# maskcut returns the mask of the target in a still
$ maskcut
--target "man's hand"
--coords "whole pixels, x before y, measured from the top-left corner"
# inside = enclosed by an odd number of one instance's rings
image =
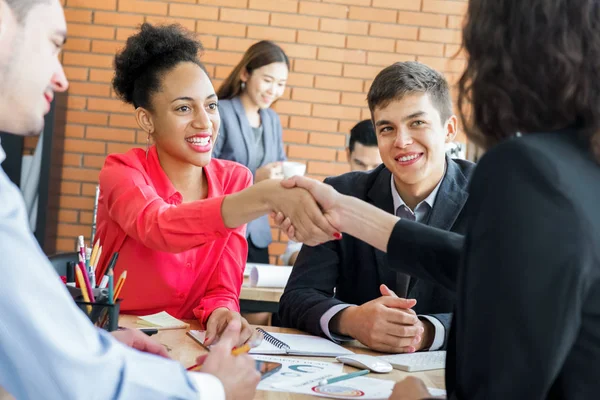
[[[258,331],[252,329],[246,319],[242,317],[239,313],[230,310],[226,308],[217,308],[210,315],[206,324],[206,334],[205,345],[207,346],[218,342],[225,329],[234,321],[239,322],[240,330],[238,333],[237,342],[234,343],[234,346],[240,346],[259,335]]]
[[[149,337],[141,331],[133,329],[123,329],[111,333],[114,338],[120,342],[139,351],[157,355],[166,358],[170,358],[164,346]]]
[[[282,162],[272,162],[261,167],[256,170],[254,179],[255,183],[261,182],[261,181],[269,179],[282,179],[283,175]]]
[[[260,375],[256,368],[255,360],[246,354],[235,356],[231,354],[232,349],[237,343],[244,342],[240,339],[239,334],[243,329],[239,319],[232,319],[227,325],[222,333],[218,344],[211,347],[210,353],[206,356],[200,356],[196,362],[201,363],[204,358],[201,372],[211,374],[218,378],[223,385],[227,400],[250,400],[254,398],[257,386],[260,380]]]
[[[420,379],[413,377],[408,377],[402,381],[398,382],[394,387],[392,394],[388,400],[418,400],[432,398],[427,388],[424,383]]]
[[[419,319],[411,308],[417,303],[415,299],[405,299],[392,296],[382,296],[360,306],[348,307],[336,315],[331,322],[332,330],[340,334],[351,336],[370,348],[378,351],[394,353],[407,353],[416,351],[417,347],[421,340],[424,329],[419,323]]]

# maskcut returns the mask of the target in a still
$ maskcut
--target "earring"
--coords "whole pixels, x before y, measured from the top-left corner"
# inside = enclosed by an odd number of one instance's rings
[[[148,155],[150,144],[150,135],[149,133],[147,137],[146,148],[146,159],[148,159]]]
[[[246,87],[246,83],[242,81],[241,84],[241,90],[244,91]]]

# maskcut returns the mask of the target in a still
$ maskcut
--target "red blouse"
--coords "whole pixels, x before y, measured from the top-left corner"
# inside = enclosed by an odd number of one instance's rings
[[[180,319],[198,318],[203,326],[213,310],[221,306],[239,312],[239,297],[247,255],[247,243],[245,237],[245,226],[231,230],[225,226],[221,214],[221,206],[225,195],[240,191],[252,184],[252,175],[247,168],[234,162],[213,159],[204,169],[208,184],[208,195],[206,199],[182,204],[182,196],[175,188],[160,165],[156,149],[153,145],[146,156],[145,151],[138,148],[122,154],[108,156],[99,177],[100,193],[97,217],[97,236],[103,248],[100,264],[104,271],[113,253],[119,251],[119,256],[115,269],[115,284],[122,271],[127,270],[127,279],[119,297],[123,299],[121,309],[124,313],[142,315],[165,311]]]

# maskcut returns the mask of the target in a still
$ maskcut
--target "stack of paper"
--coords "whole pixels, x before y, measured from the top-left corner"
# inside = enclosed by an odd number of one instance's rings
[[[185,322],[175,318],[166,312],[163,311],[156,314],[145,316],[140,316],[136,324],[152,327],[160,330],[175,329],[185,329],[189,328],[189,324],[185,323]]]

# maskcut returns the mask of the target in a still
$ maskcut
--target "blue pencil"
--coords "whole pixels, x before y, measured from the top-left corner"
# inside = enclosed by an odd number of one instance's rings
[[[365,375],[369,373],[371,371],[368,369],[364,369],[366,370],[361,370],[356,372],[350,373],[336,377],[328,379],[324,379],[319,382],[319,386],[322,386],[337,382],[346,380]]]
[[[108,290],[109,304],[114,304],[114,283],[113,272],[111,271],[109,271],[108,276],[109,281],[108,284]]]

